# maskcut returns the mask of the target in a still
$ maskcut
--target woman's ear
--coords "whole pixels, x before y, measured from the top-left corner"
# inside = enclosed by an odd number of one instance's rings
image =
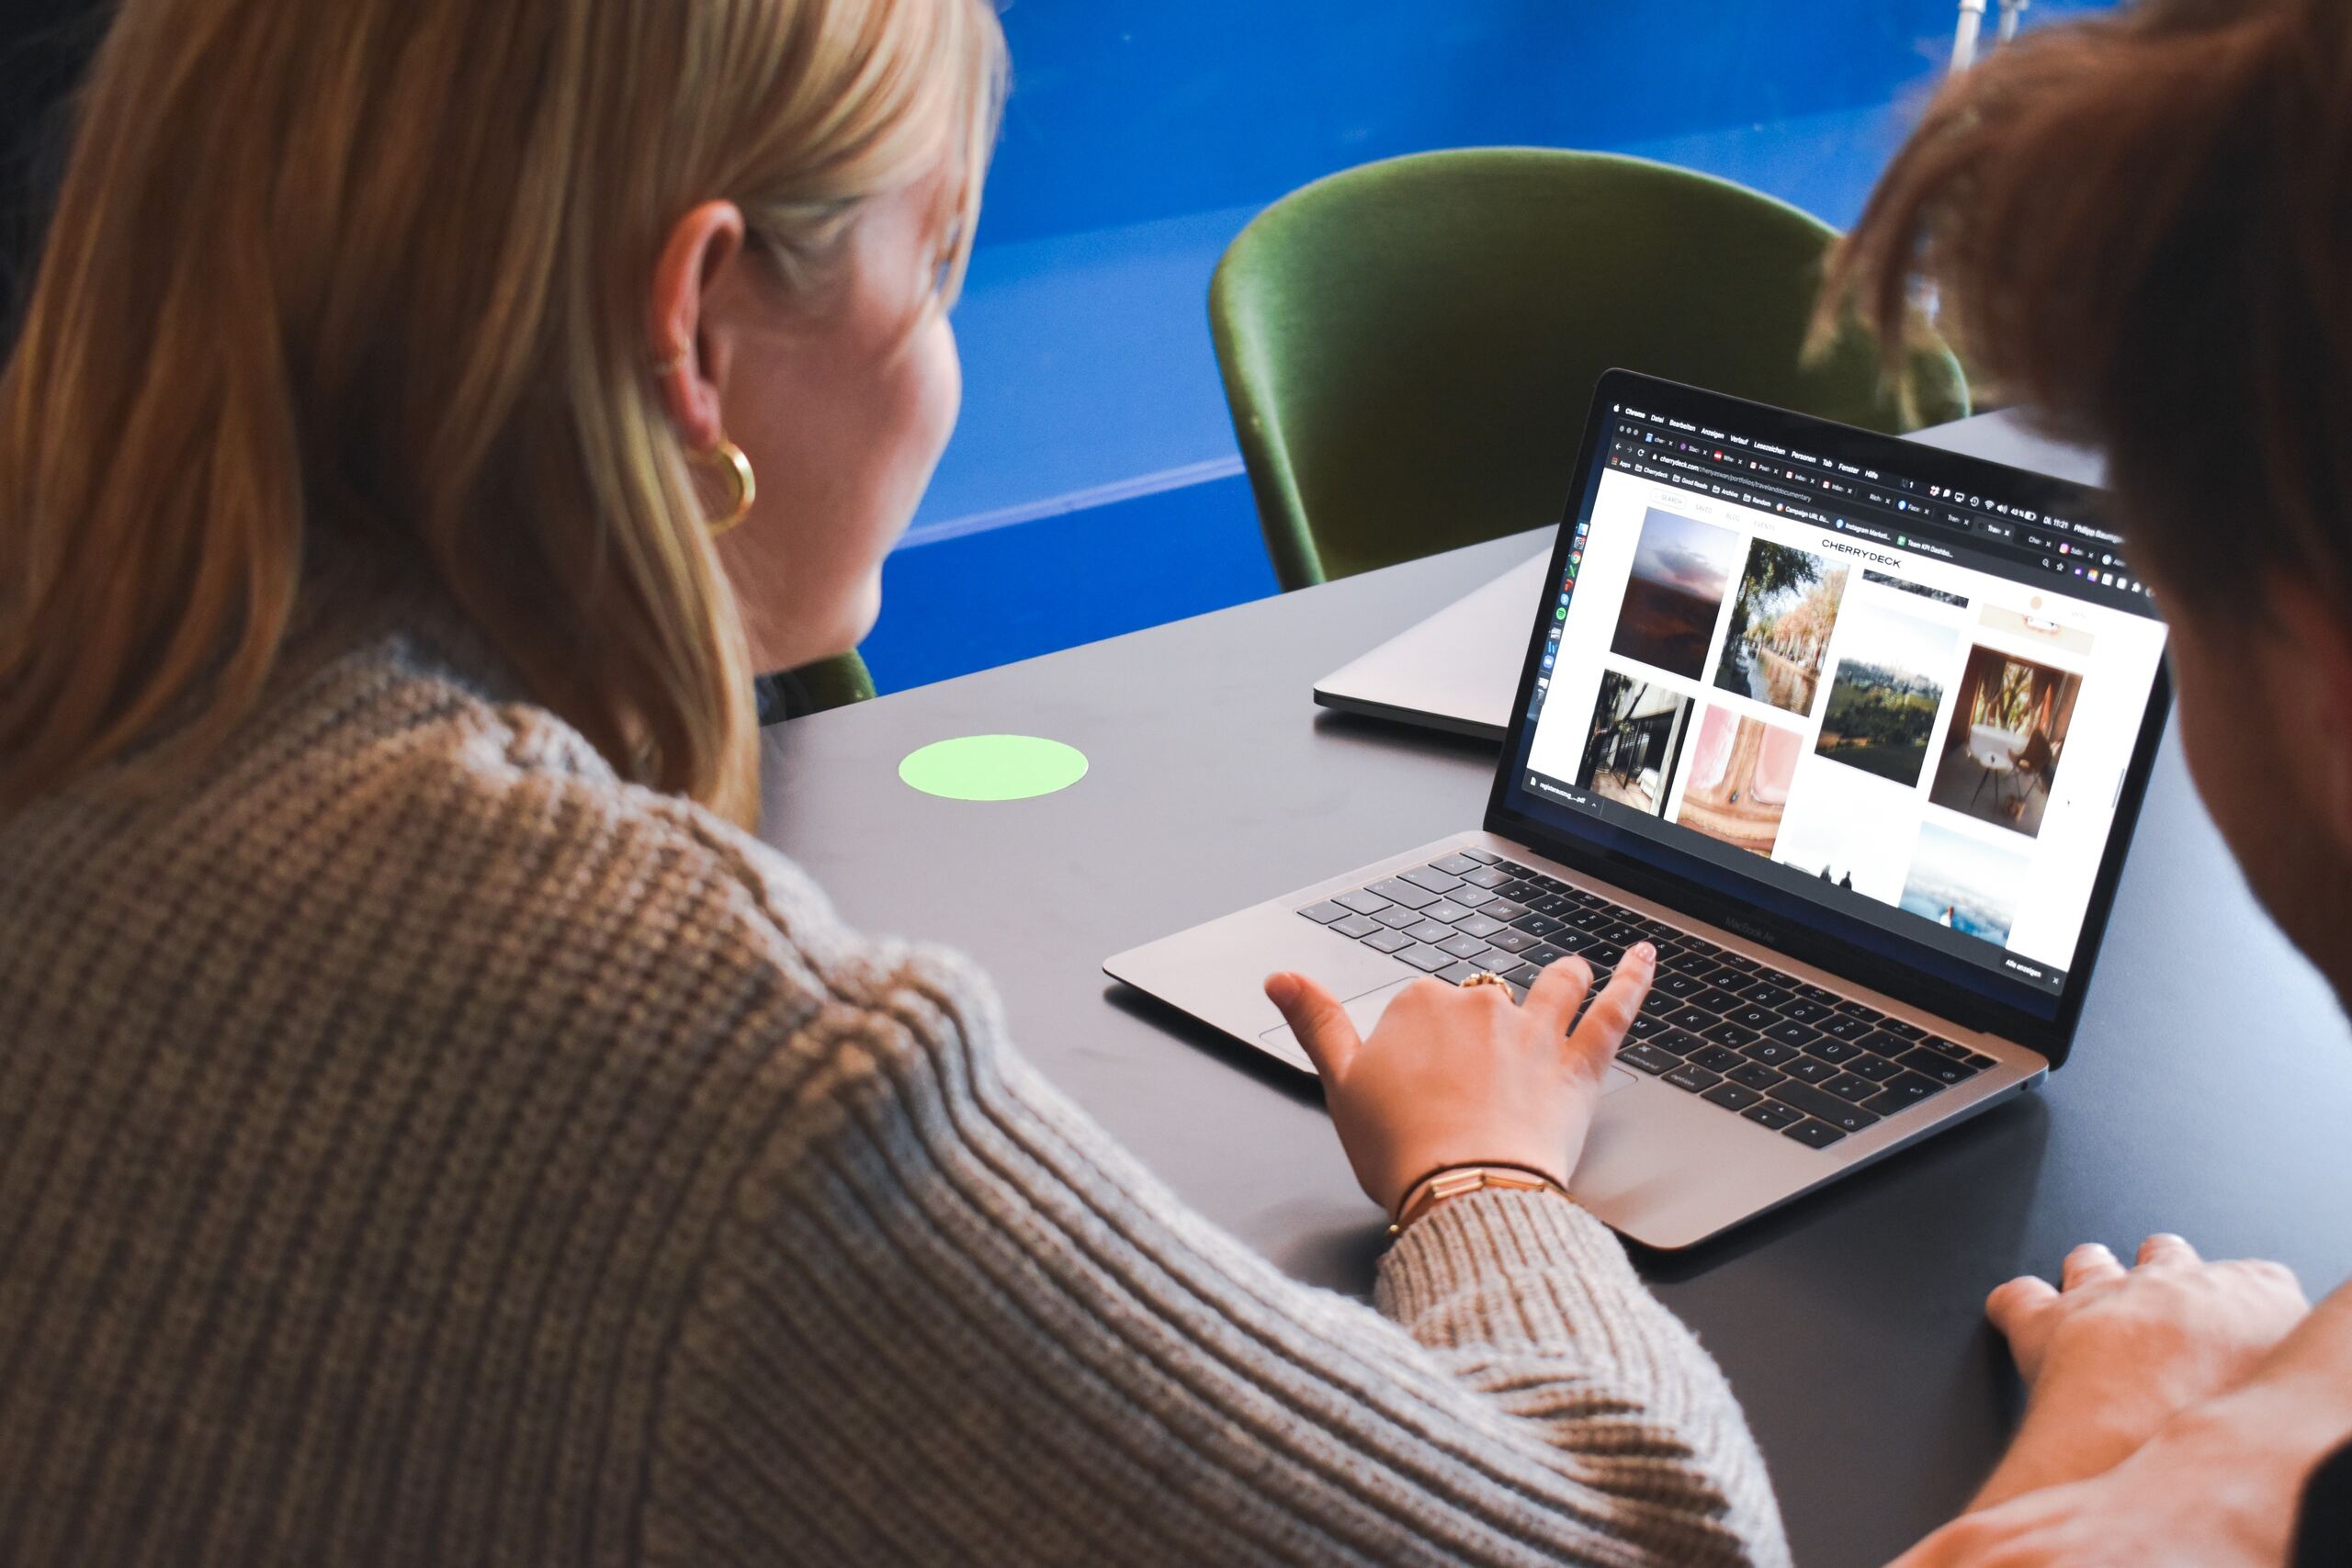
[[[746,228],[741,210],[731,202],[714,200],[698,205],[679,220],[668,235],[657,258],[649,304],[648,355],[653,364],[665,408],[688,450],[702,452],[716,447],[724,435],[721,400],[733,345],[727,325],[708,309],[713,284],[742,261]]]

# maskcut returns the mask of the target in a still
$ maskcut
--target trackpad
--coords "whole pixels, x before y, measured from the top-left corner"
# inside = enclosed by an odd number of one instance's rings
[[[1371,1033],[1392,999],[1417,977],[1407,977],[1343,1000],[1342,1007],[1361,1037]],[[1260,1040],[1277,1055],[1305,1066],[1308,1062],[1291,1028],[1286,1024],[1261,1033]],[[1612,1065],[1604,1077],[1603,1096],[1611,1095],[1636,1081],[1634,1074]]]

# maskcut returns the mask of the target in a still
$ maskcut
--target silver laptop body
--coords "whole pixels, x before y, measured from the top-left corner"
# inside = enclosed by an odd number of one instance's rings
[[[1578,952],[1605,964],[1635,934],[1663,944],[1658,985],[1623,1052],[1571,1186],[1577,1199],[1626,1237],[1662,1250],[1688,1247],[2026,1090],[2065,1057],[2166,707],[2160,620],[2092,517],[2097,494],[2065,482],[1619,371],[1601,379],[1558,543],[1545,568],[1564,592],[1541,598],[1483,827],[1402,851],[1108,959],[1108,975],[1304,1073],[1313,1068],[1260,987],[1284,968],[1317,977],[1367,1033],[1395,994],[1427,976],[1455,984],[1480,968],[1531,980],[1521,956]],[[1717,592],[1713,638],[1697,664],[1671,622],[1627,633],[1642,558],[1631,539],[1608,539],[1624,578],[1576,586],[1586,552],[1604,562],[1597,522],[1638,503],[1667,528],[1745,527],[1747,573]],[[1750,586],[1788,584],[1757,563],[1787,555],[1792,538],[1839,577],[1839,614],[1826,631]],[[1645,675],[1674,703],[1671,746],[1656,752],[1657,716],[1609,724],[1632,673]],[[1872,845],[1914,834],[1911,848],[1814,863],[1806,846],[1836,843],[1848,818]],[[1869,703],[1934,714],[1858,737]],[[1611,635],[1606,650],[1578,652],[1569,605]],[[1563,733],[1544,726],[1552,686],[1577,682]],[[1771,850],[1720,837],[1770,811]],[[1803,744],[1770,805],[1765,761]],[[1855,816],[1845,793],[1894,809]],[[1581,768],[1559,764],[1587,729]],[[1830,795],[1795,823],[1804,792]],[[1520,593],[1516,571],[1489,587]]]

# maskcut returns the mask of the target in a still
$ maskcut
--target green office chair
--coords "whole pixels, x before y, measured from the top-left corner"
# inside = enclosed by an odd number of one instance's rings
[[[759,721],[763,727],[849,704],[868,700],[876,695],[869,670],[859,654],[854,651],[795,669],[758,677],[753,683]]]
[[[1227,397],[1277,579],[1285,591],[1558,521],[1594,382],[1609,367],[1629,368],[1884,431],[1906,428],[1868,337],[1849,331],[1819,362],[1800,363],[1825,255],[1837,232],[1801,210],[1735,184],[1642,159],[1543,149],[1475,149],[1406,156],[1342,172],[1284,197],[1253,220],[1227,249],[1211,284],[1210,319]],[[1914,404],[1923,424],[1966,415],[1969,399],[1959,364],[1939,344],[1914,362]]]

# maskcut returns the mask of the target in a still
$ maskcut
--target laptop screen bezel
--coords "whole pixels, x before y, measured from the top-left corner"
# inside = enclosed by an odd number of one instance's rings
[[[1550,619],[1548,594],[1532,628],[1484,827],[1573,868],[1767,945],[1779,953],[1970,1028],[2028,1045],[2062,1066],[2073,1040],[2170,710],[2169,662],[2160,661],[2120,790],[2075,953],[2052,1011],[2043,1014],[1889,957],[1838,934],[1852,919],[1824,909],[1818,920],[1768,912],[1650,859],[1566,833],[1554,824],[1514,808],[1510,800],[1530,738],[1530,711]],[[1546,581],[1560,581],[1573,540],[1573,525],[1594,489],[1600,440],[1623,402],[1851,459],[1861,455],[1925,481],[1970,491],[2042,499],[2041,510],[2052,515],[2097,514],[2105,494],[2095,488],[1630,371],[1611,369],[1596,385]],[[1661,847],[1652,852],[1669,858],[1679,852]],[[2007,984],[1987,970],[1988,985]]]

